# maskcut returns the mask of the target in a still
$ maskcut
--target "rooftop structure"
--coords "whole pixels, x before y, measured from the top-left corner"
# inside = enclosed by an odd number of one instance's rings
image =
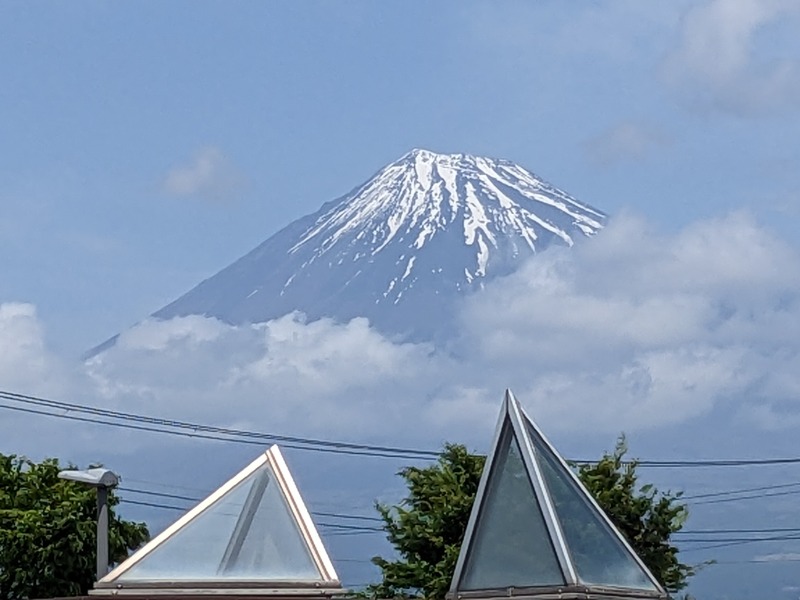
[[[168,596],[236,596],[281,598],[326,597],[343,593],[338,577],[288,469],[277,446],[273,446],[244,469],[99,581],[89,594],[139,597]]]
[[[487,458],[448,595],[451,600],[509,597],[576,599],[659,599],[668,597],[664,589],[585,488],[576,475],[523,410],[511,392],[507,391],[498,423],[491,452]]]

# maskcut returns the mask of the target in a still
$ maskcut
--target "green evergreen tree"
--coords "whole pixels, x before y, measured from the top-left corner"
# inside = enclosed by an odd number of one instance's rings
[[[398,472],[408,485],[408,494],[400,505],[392,507],[378,504],[377,509],[381,515],[388,538],[401,557],[395,561],[376,557],[372,560],[382,570],[383,582],[368,589],[369,594],[381,598],[408,597],[443,598],[449,586],[458,556],[460,546],[477,490],[485,458],[468,452],[464,445],[446,444],[435,465],[427,467],[407,467]]]
[[[58,479],[60,468],[57,459],[46,459],[40,464],[19,456],[0,454],[0,600],[85,595],[94,582],[96,563],[96,491],[80,483]],[[110,490],[109,497],[109,553],[112,563],[121,561],[150,537],[146,525],[117,519],[112,508],[120,501]]]

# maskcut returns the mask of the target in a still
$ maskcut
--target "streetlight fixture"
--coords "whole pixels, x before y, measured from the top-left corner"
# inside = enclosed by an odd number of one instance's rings
[[[66,470],[58,472],[58,478],[78,482],[95,488],[97,492],[97,497],[96,576],[98,581],[107,574],[109,562],[108,535],[108,490],[117,486],[119,482],[119,477],[111,471],[103,468],[94,468],[86,470]]]

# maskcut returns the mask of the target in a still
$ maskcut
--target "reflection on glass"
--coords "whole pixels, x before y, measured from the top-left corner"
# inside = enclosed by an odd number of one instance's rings
[[[488,481],[482,507],[473,532],[472,542],[467,554],[460,589],[469,590],[515,587],[560,585],[564,580],[531,483],[521,457],[519,446],[507,426],[502,437]]]
[[[227,567],[222,567],[226,576],[242,579],[254,579],[258,578],[302,580],[320,578],[305,543],[278,487],[275,483],[267,485],[262,498],[251,520],[243,534],[240,551]]]
[[[630,553],[586,498],[585,493],[565,470],[563,466],[541,440],[533,428],[528,425],[529,430],[541,469],[563,531],[564,537],[580,581],[585,584],[655,590],[655,586]]]
[[[178,581],[250,580],[304,580],[321,578],[308,549],[269,466],[264,465],[180,529],[119,577],[119,581],[165,580]]]

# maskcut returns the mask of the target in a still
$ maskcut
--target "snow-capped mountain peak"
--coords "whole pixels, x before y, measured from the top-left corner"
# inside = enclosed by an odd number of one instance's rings
[[[556,188],[514,162],[464,154],[441,154],[417,148],[384,167],[347,195],[324,205],[318,212],[294,222],[243,257],[155,314],[163,318],[191,314],[206,314],[232,323],[265,321],[298,310],[312,319],[326,315],[343,321],[361,315],[383,330],[425,339],[453,317],[452,300],[468,290],[479,289],[487,279],[513,271],[523,259],[553,244],[571,246],[576,238],[594,235],[604,224],[605,215]]]
[[[515,238],[531,252],[536,252],[542,235],[557,236],[564,244],[572,245],[576,227],[583,235],[592,235],[601,227],[605,216],[546,183],[528,171],[511,162],[461,154],[438,154],[424,149],[414,149],[382,170],[338,204],[320,216],[289,251],[294,253],[305,247],[316,246],[313,261],[333,251],[338,254],[348,246],[358,248],[356,260],[376,255],[392,243],[399,243],[409,252],[419,251],[438,234],[455,228],[463,234],[463,244],[474,249],[475,259],[473,265],[466,265],[465,278],[469,284],[475,277],[485,277],[491,250],[496,249],[508,238]],[[351,240],[344,248],[339,245],[344,240]],[[408,268],[414,269],[409,257]]]

